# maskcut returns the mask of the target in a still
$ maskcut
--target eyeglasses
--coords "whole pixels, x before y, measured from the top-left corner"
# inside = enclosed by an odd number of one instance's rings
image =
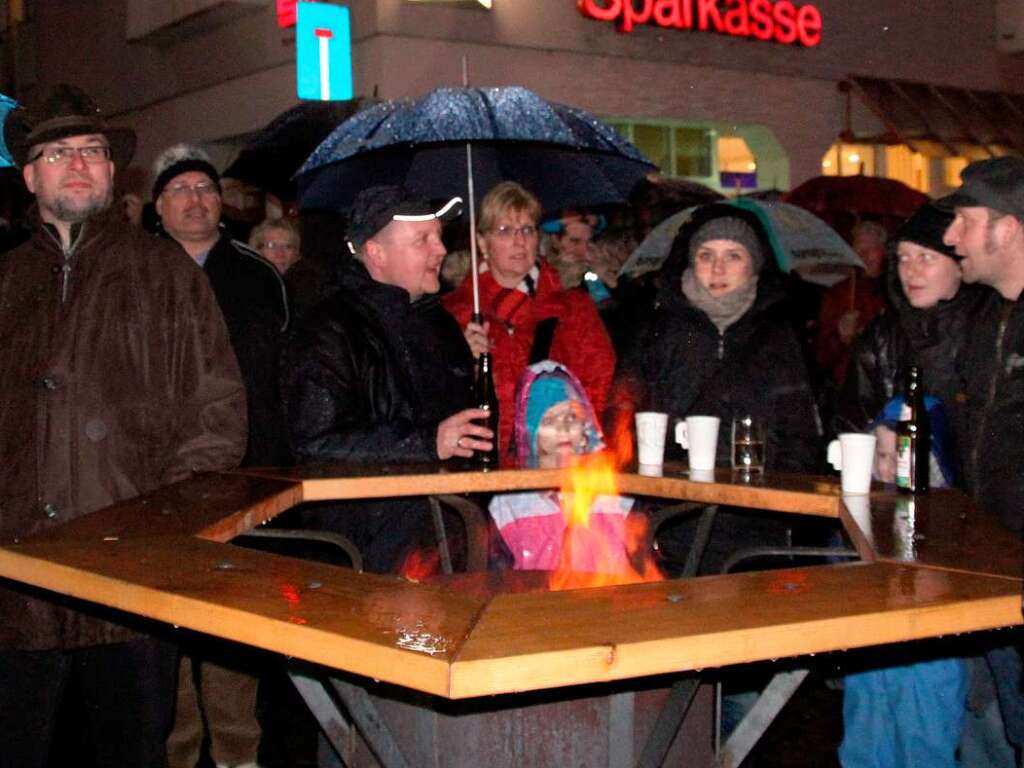
[[[259,249],[266,249],[271,251],[278,250],[289,250],[294,251],[297,247],[294,243],[288,242],[266,241],[259,244]]]
[[[515,227],[508,225],[502,225],[491,230],[491,234],[499,238],[510,239],[514,238],[517,234],[522,236],[525,240],[535,237],[538,232],[537,228],[532,225],[524,225],[519,227]]]
[[[83,147],[63,146],[57,146],[42,150],[28,161],[33,162],[41,158],[49,164],[55,164],[64,165],[69,164],[76,155],[86,164],[97,164],[107,161],[110,156],[110,147],[105,145],[88,145]]]
[[[170,185],[165,188],[164,192],[175,198],[183,199],[194,194],[200,197],[204,197],[219,194],[217,186],[211,181],[202,181],[192,185],[180,183]]]

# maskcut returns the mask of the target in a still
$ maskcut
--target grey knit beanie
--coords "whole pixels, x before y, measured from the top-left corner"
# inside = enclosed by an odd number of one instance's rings
[[[721,239],[734,241],[745,247],[751,255],[753,262],[753,270],[755,274],[761,270],[764,260],[761,243],[755,231],[747,222],[740,218],[731,216],[721,216],[704,223],[691,237],[689,245],[689,255],[691,264],[696,252],[702,244],[708,241]]]

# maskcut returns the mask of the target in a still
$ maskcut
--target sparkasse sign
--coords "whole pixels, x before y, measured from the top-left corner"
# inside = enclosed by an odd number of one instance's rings
[[[788,45],[817,46],[821,41],[823,25],[821,12],[815,5],[808,3],[799,6],[788,0],[577,0],[577,7],[584,16],[601,21],[615,22],[621,32],[628,33],[637,25],[651,23],[659,27],[713,32]]]

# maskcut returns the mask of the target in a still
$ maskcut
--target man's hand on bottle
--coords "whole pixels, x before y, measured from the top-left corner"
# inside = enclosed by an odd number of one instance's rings
[[[456,456],[469,459],[475,451],[488,451],[492,449],[493,431],[474,422],[487,419],[490,412],[477,408],[470,408],[456,413],[442,421],[438,425],[436,442],[437,454],[440,459],[445,460]]]

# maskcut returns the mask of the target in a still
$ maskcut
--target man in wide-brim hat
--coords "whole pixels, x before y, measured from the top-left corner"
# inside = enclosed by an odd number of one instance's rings
[[[0,547],[47,532],[73,519],[201,471],[229,469],[240,460],[247,441],[244,392],[224,323],[205,276],[175,244],[157,239],[124,221],[111,204],[115,166],[129,160],[135,136],[129,131],[108,126],[90,98],[76,87],[58,86],[36,113],[18,109],[10,118],[5,137],[36,200],[38,213],[31,238],[0,261]],[[45,768],[65,693],[77,690],[94,754],[80,762],[110,768],[150,768],[167,764],[164,741],[172,716],[176,652],[170,643],[144,634],[126,618],[101,614],[91,605],[52,599],[10,580],[0,586],[0,767]]]
[[[68,225],[78,223],[109,207],[112,199],[114,168],[127,166],[134,152],[136,137],[132,129],[109,126],[92,100],[81,90],[67,84],[55,87],[45,102],[36,110],[16,109],[5,121],[5,140],[17,165],[21,167],[26,185],[36,197],[42,219],[56,228],[63,240],[71,233]]]

